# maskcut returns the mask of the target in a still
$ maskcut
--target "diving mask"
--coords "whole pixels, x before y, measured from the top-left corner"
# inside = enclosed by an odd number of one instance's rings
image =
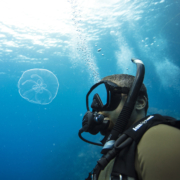
[[[97,111],[95,112],[104,111],[110,111],[115,110],[118,106],[121,100],[121,93],[128,94],[129,92],[129,88],[125,87],[120,87],[116,84],[110,81],[104,80],[105,81],[101,81],[92,86],[86,96],[86,102],[87,110],[90,111],[90,109],[92,112]],[[91,109],[89,108],[91,107]]]

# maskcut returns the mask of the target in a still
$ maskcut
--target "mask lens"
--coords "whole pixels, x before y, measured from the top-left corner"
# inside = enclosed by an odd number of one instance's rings
[[[115,94],[111,96],[110,105],[108,108],[109,111],[115,110],[118,106],[122,99],[120,92],[119,94]]]
[[[107,91],[105,85],[106,84],[102,84],[98,85],[90,94],[89,97],[89,104],[88,104],[91,112],[92,111],[91,104],[92,106],[94,95],[97,94],[98,94],[101,101],[103,105],[103,106],[107,104]]]

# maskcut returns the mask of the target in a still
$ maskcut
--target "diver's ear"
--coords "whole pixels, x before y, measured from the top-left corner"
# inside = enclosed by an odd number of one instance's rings
[[[135,107],[136,110],[142,110],[144,107],[145,109],[145,107],[147,103],[147,98],[144,96],[139,96],[136,102]]]

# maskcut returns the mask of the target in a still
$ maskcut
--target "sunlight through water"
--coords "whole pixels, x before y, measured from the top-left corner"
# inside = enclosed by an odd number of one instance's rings
[[[12,57],[7,60],[14,60],[21,63],[29,63],[40,64],[44,61],[48,61],[50,60],[45,54],[45,52],[49,52],[55,57],[60,58],[63,56],[68,58],[72,65],[72,68],[86,68],[89,75],[95,82],[99,81],[101,78],[98,65],[99,58],[94,53],[95,44],[103,39],[103,36],[107,34],[107,32],[114,38],[118,48],[114,53],[116,58],[117,70],[121,69],[124,73],[128,68],[129,73],[134,74],[130,68],[131,66],[131,61],[125,61],[125,59],[130,59],[131,56],[136,56],[132,48],[124,36],[127,30],[132,31],[139,47],[144,46],[144,53],[156,47],[160,48],[155,40],[149,44],[142,45],[147,42],[149,37],[143,37],[136,25],[143,19],[146,12],[144,8],[148,8],[148,13],[153,12],[158,5],[166,2],[163,0],[156,2],[145,1],[140,2],[137,0],[133,1],[127,0],[107,0],[103,1],[99,0],[94,0],[90,1],[86,0],[33,0],[15,0],[2,1],[0,8],[0,54],[4,53],[4,54]],[[25,49],[28,53],[24,51],[19,52],[20,47]],[[147,20],[143,25],[147,25],[152,20]],[[102,51],[102,56],[106,57],[106,52]],[[15,53],[17,55],[10,56]],[[122,67],[123,63],[126,67]],[[101,49],[103,47],[97,47]],[[110,53],[113,49],[109,51]]]

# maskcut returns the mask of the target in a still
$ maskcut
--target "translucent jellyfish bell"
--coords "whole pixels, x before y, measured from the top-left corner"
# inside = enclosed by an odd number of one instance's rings
[[[23,98],[32,103],[34,103],[44,105],[51,103],[52,101],[56,96],[58,91],[59,85],[57,77],[50,71],[46,69],[31,69],[24,72],[18,82],[18,85],[19,93],[21,96]]]

